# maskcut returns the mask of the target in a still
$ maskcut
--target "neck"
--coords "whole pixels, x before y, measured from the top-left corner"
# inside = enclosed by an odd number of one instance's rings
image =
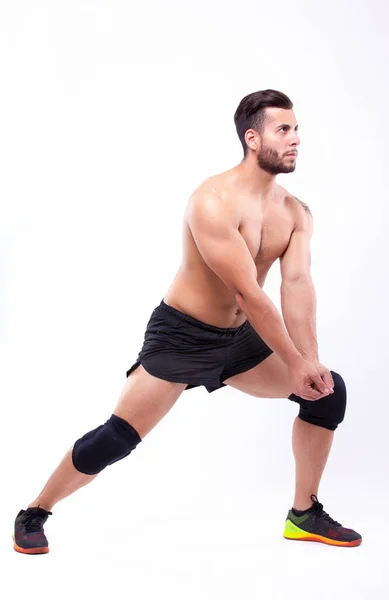
[[[255,156],[248,156],[242,160],[242,161],[236,168],[237,172],[240,177],[243,184],[249,189],[250,193],[260,196],[262,198],[274,195],[276,184],[276,176],[268,173],[259,167]]]

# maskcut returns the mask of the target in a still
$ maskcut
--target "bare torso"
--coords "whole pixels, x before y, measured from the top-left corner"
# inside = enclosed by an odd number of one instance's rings
[[[228,202],[236,213],[239,230],[244,239],[257,268],[257,281],[262,288],[272,265],[284,252],[288,246],[291,235],[295,226],[296,212],[299,208],[298,201],[284,189],[276,184],[273,199],[265,203],[256,197],[240,193],[239,183],[231,170],[211,178],[199,187],[199,191],[215,190],[224,202]],[[191,207],[191,200],[189,200],[183,221],[183,259],[171,285],[163,298],[167,304],[201,321],[219,327],[237,327],[247,319],[240,309],[233,294],[224,283],[208,266],[199,252],[188,223],[187,215]]]

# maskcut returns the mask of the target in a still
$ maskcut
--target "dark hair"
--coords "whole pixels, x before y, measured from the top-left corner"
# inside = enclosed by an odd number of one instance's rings
[[[237,133],[243,147],[245,156],[247,152],[247,145],[245,141],[245,134],[248,129],[253,129],[259,132],[261,131],[265,122],[265,109],[268,107],[274,107],[286,109],[293,109],[293,104],[289,98],[281,92],[269,89],[252,93],[244,97],[241,101],[235,113],[234,118]]]

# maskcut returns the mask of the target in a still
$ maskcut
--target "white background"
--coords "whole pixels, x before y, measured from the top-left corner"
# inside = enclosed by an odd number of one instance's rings
[[[389,77],[388,72],[388,7],[384,0],[347,0],[279,2],[203,0],[134,3],[128,0],[2,1],[0,5],[0,298],[2,515],[0,521],[2,598],[156,598],[183,599],[373,598],[380,600],[386,596],[388,472],[387,464],[388,374],[387,195]],[[125,372],[136,360],[150,313],[164,296],[181,261],[181,222],[188,196],[203,179],[241,161],[241,148],[234,129],[233,114],[242,96],[269,87],[288,93],[294,103],[302,140],[296,173],[279,178],[290,191],[309,204],[315,220],[312,270],[318,297],[318,334],[321,362],[342,374],[348,386],[348,416],[337,432],[319,496],[332,517],[364,534],[363,545],[354,549],[288,542],[281,537],[286,513],[293,500],[294,468],[291,447],[291,426],[298,407],[287,400],[259,400],[227,388],[209,395],[204,388],[184,392],[174,409],[128,459],[109,468],[90,485],[56,506],[46,526],[52,553],[36,558],[13,553],[11,535],[15,513],[34,499],[61,458],[77,438],[109,418],[125,381]],[[279,307],[279,268],[275,266],[264,289]]]

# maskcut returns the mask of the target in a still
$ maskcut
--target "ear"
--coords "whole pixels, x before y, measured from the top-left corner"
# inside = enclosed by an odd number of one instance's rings
[[[261,144],[261,140],[260,136],[258,132],[252,129],[248,129],[245,134],[245,140],[247,145],[249,149],[253,150],[255,152],[260,148]]]

